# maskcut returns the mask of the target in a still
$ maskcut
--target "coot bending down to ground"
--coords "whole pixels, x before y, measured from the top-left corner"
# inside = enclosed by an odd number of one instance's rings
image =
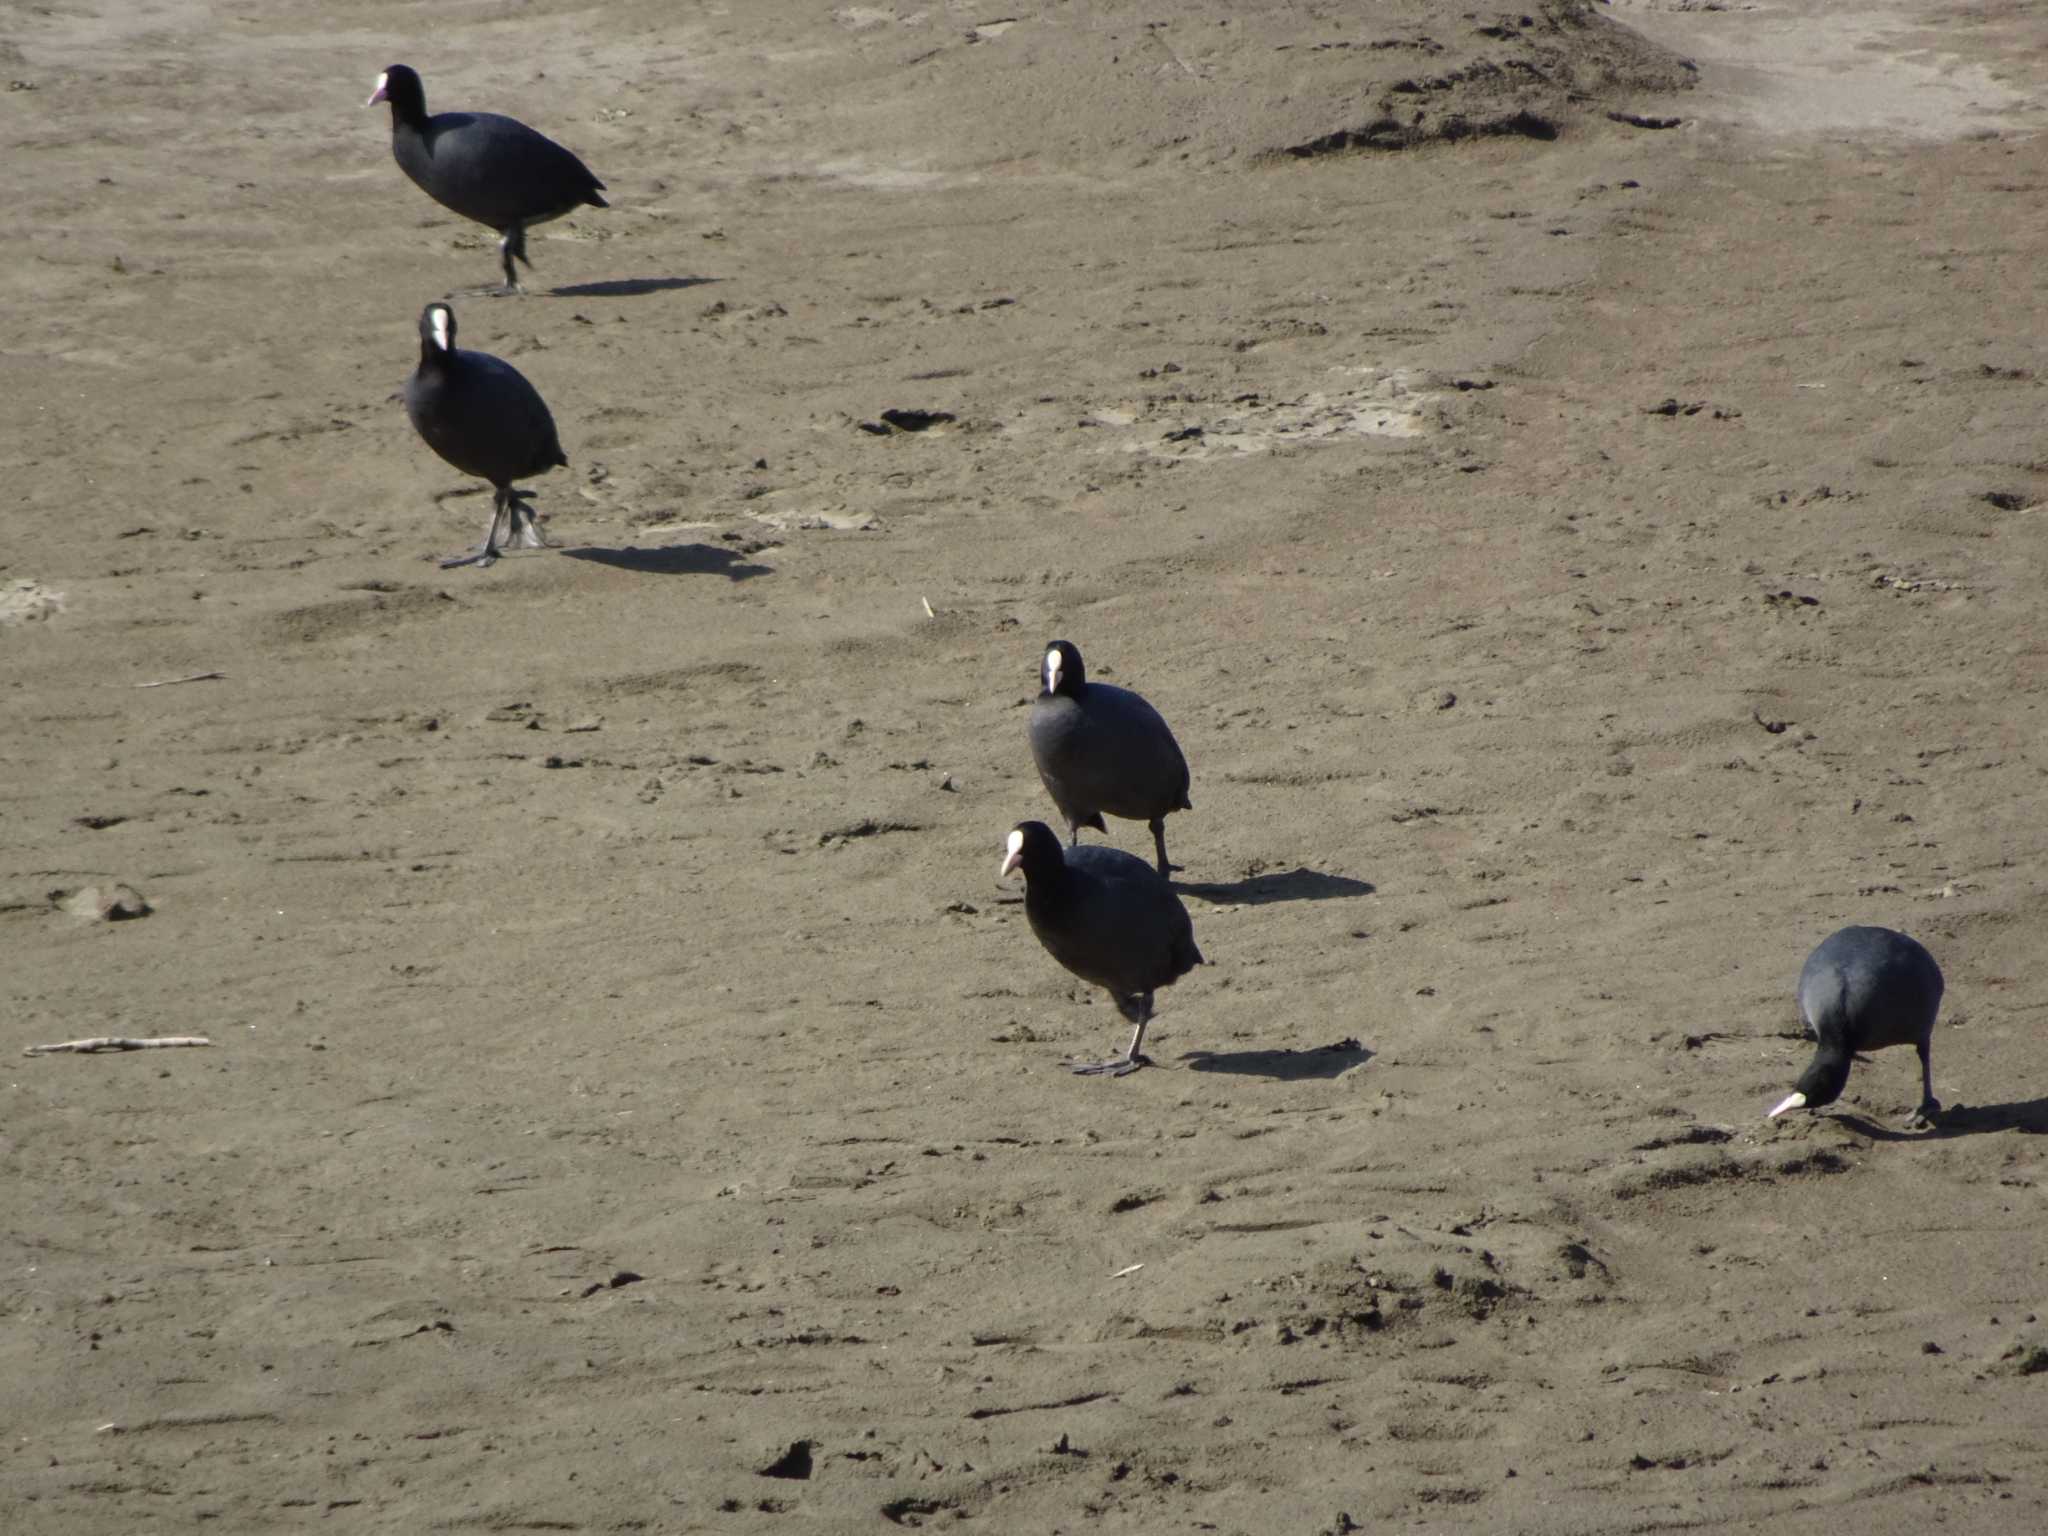
[[[1077,843],[1080,826],[1104,830],[1103,813],[1148,822],[1154,836],[1158,874],[1171,874],[1164,838],[1164,817],[1177,809],[1191,809],[1188,765],[1167,723],[1147,700],[1130,690],[1088,680],[1079,650],[1061,639],[1046,649],[1041,668],[1042,689],[1029,716],[1029,743],[1043,783],[1068,826],[1070,842]]]
[[[1837,931],[1815,948],[1805,963],[1797,987],[1801,1017],[1817,1042],[1816,1054],[1791,1095],[1770,1112],[1771,1119],[1798,1107],[1816,1109],[1837,1100],[1847,1082],[1853,1055],[1902,1044],[1915,1045],[1921,1068],[1924,1095],[1915,1118],[1929,1122],[1941,1112],[1931,1084],[1930,1040],[1944,988],[1943,974],[1925,947],[1904,933],[1873,926],[1850,926]]]
[[[567,464],[551,414],[537,390],[515,367],[491,355],[454,348],[455,320],[449,305],[436,302],[425,307],[420,319],[421,357],[404,390],[406,410],[417,432],[437,454],[460,471],[489,480],[494,489],[494,515],[484,543],[472,553],[443,560],[444,567],[492,564],[501,549],[547,546],[515,482]]]
[[[408,177],[438,203],[499,233],[506,293],[520,293],[514,258],[531,266],[525,250],[525,229],[569,214],[580,206],[607,207],[601,183],[573,153],[517,120],[491,113],[446,112],[428,116],[420,77],[409,66],[393,64],[380,76],[368,106],[386,100],[391,106],[394,158]]]
[[[1031,820],[1017,825],[1009,834],[1000,876],[1022,869],[1026,882],[1025,912],[1033,932],[1053,958],[1079,978],[1104,988],[1135,1032],[1124,1055],[1107,1061],[1075,1063],[1072,1070],[1080,1074],[1126,1075],[1145,1063],[1141,1051],[1156,992],[1202,963],[1188,913],[1164,877],[1127,852],[1102,846],[1063,848],[1049,826]]]

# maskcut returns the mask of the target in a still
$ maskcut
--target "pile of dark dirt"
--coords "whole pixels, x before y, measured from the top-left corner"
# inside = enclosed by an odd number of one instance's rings
[[[1524,11],[1459,13],[1415,0],[1395,0],[1334,15],[1282,4],[1193,3],[1160,20],[1159,8],[1122,1],[960,30],[921,12],[900,20],[867,10],[841,11],[853,47],[811,64],[824,77],[801,97],[838,96],[841,134],[850,103],[856,125],[873,125],[875,141],[858,129],[840,143],[927,170],[1204,166],[1502,136],[1552,140],[1588,116],[1600,116],[1638,98],[1685,90],[1694,79],[1690,64],[1607,18],[1587,0],[1556,0]],[[945,137],[899,138],[904,125],[948,124]],[[1015,160],[1019,144],[1030,144],[1030,167]],[[866,79],[848,82],[849,65]]]

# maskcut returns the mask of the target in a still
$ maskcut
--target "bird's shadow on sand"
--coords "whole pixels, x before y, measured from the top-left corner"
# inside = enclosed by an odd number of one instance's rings
[[[680,277],[651,277],[604,280],[553,287],[548,294],[553,297],[601,297],[612,298],[635,297],[715,283],[721,279],[696,276]]]
[[[1216,904],[1261,904],[1287,901],[1326,900],[1371,895],[1377,888],[1369,882],[1301,867],[1292,870],[1268,872],[1228,883],[1175,882],[1176,891]]]
[[[773,567],[748,562],[738,552],[712,545],[693,543],[642,548],[590,546],[564,549],[560,552],[566,557],[649,575],[723,575],[734,581],[772,573]]]
[[[1266,1077],[1282,1081],[1332,1080],[1369,1061],[1375,1053],[1355,1039],[1348,1039],[1308,1050],[1259,1050],[1217,1053],[1203,1051],[1187,1052],[1180,1058],[1191,1070]]]
[[[2017,1131],[2027,1134],[2048,1135],[2048,1097],[1984,1105],[1950,1104],[1926,1129],[1903,1129],[1897,1125],[1887,1126],[1855,1112],[1837,1112],[1835,1119],[1875,1141],[1912,1142],[1943,1140],[1972,1135]]]

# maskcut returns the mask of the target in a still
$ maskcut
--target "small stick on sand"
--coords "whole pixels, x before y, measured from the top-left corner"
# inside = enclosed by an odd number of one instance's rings
[[[186,676],[136,683],[130,686],[137,688],[152,688],[208,680],[225,679],[226,673],[217,670],[197,673]]]
[[[934,610],[927,597],[921,597],[921,601],[928,618],[936,618]]]
[[[182,1036],[142,1038],[118,1037],[99,1037],[25,1047],[22,1054],[29,1056],[57,1053],[93,1053],[188,1047],[209,1047],[212,1043],[208,1037]]]

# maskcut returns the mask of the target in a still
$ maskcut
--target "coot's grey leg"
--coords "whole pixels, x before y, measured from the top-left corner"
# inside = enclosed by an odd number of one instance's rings
[[[1106,1075],[1119,1077],[1130,1074],[1149,1062],[1140,1052],[1152,1009],[1152,993],[1144,993],[1133,999],[1115,998],[1119,1011],[1134,1022],[1134,1033],[1126,1052],[1120,1057],[1106,1061],[1074,1063],[1070,1069],[1078,1075]]]
[[[514,260],[531,268],[531,262],[527,255],[525,241],[525,225],[516,224],[506,232],[503,254],[509,292],[520,295],[524,291],[519,281]]]
[[[1931,1079],[1931,1054],[1929,1045],[1922,1043],[1917,1046],[1923,1080],[1923,1099],[1913,1118],[1915,1123],[1932,1123],[1941,1112],[1942,1106],[1934,1094]]]
[[[1080,821],[1073,819],[1069,819],[1070,847],[1077,847],[1079,842]]]
[[[1164,816],[1151,818],[1149,825],[1155,839],[1156,863],[1158,871],[1162,877],[1168,877],[1180,867],[1169,863],[1164,836]]]
[[[505,281],[502,288],[479,290],[484,294],[491,296],[519,296],[524,291],[518,280],[515,259],[526,260],[524,248],[524,226],[516,224],[501,232],[499,248]]]
[[[494,563],[510,529],[512,519],[510,494],[505,491],[494,491],[494,514],[484,542],[475,550],[467,554],[446,557],[440,563],[444,569],[473,565],[486,567]]]

